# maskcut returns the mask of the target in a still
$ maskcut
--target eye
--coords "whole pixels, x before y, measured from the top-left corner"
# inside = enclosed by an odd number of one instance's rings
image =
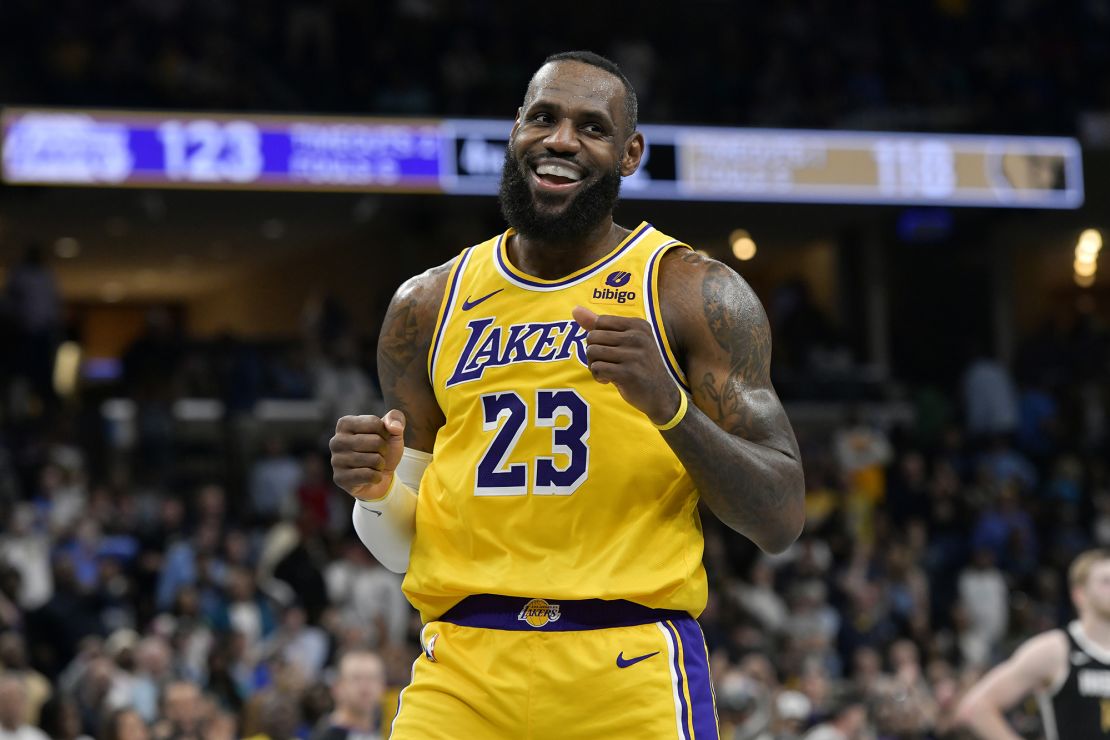
[[[544,112],[540,112],[532,115],[532,121],[537,123],[544,124],[548,124],[553,123],[555,119],[550,113]]]

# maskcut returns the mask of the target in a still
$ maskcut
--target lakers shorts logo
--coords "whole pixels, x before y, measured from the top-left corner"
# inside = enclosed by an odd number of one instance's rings
[[[541,598],[535,598],[526,603],[517,617],[518,621],[522,621],[535,628],[542,628],[550,622],[557,622],[560,617],[560,608],[558,604],[552,604]]]

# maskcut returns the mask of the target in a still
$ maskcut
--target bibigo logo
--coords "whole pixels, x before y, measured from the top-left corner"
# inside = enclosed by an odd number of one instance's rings
[[[518,616],[518,621],[523,621],[534,628],[542,628],[550,622],[558,621],[560,617],[560,608],[558,604],[552,604],[541,598],[534,598],[525,604]]]
[[[622,304],[636,299],[636,292],[632,290],[620,290],[620,288],[628,284],[631,278],[631,273],[626,271],[615,271],[608,274],[603,287],[593,289],[592,302],[599,303],[615,303]]]

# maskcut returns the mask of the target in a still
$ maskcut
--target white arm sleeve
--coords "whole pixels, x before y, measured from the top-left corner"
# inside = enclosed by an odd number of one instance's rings
[[[372,501],[356,500],[352,514],[355,531],[365,546],[384,567],[398,574],[404,573],[408,568],[411,545],[415,527],[415,513],[418,489],[424,472],[432,458],[431,454],[406,447],[389,489],[384,497]]]

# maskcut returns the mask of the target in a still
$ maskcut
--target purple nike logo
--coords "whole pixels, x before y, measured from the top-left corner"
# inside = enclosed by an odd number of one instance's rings
[[[380,517],[382,514],[382,512],[378,510],[372,509],[366,506],[362,505],[361,507],[365,510],[366,510]]]
[[[500,288],[486,295],[472,301],[470,299],[469,294],[462,304],[462,311],[468,311],[500,292],[505,288]]]
[[[626,668],[640,662],[659,654],[659,651],[654,652],[636,657],[627,659],[623,658],[623,650],[617,655],[616,664],[619,668]]]

